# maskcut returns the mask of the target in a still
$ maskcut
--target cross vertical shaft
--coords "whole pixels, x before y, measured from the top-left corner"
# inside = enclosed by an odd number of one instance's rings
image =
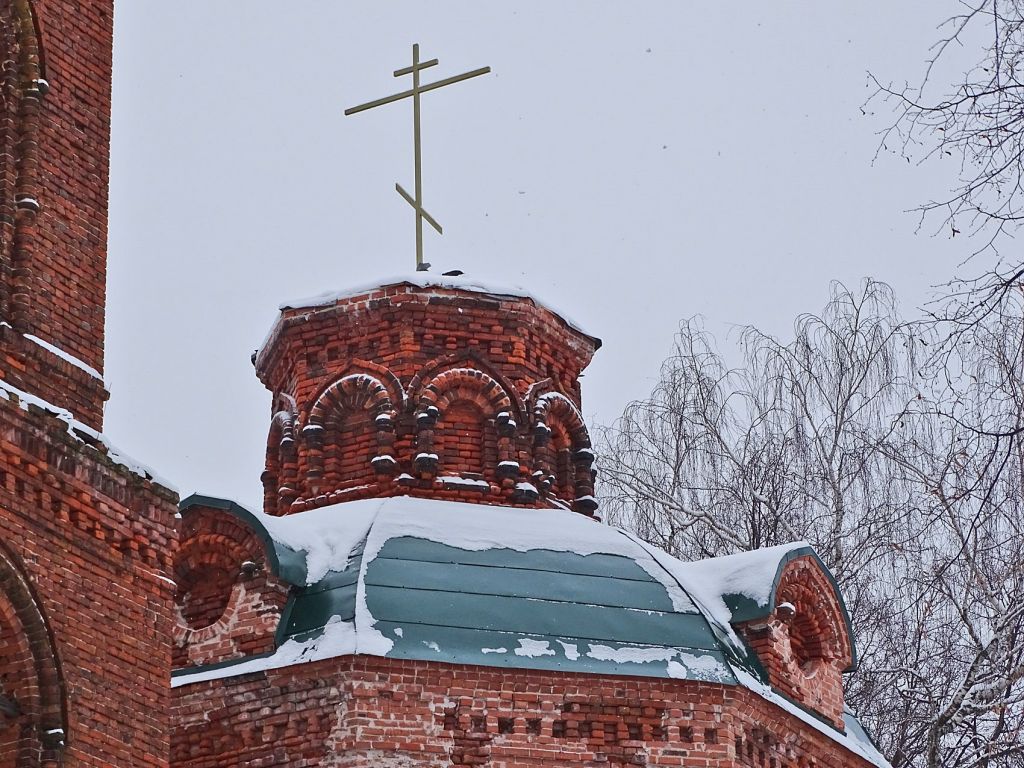
[[[422,162],[421,151],[420,104],[421,98],[420,85],[419,45],[417,42],[413,47],[413,61],[412,65],[413,87],[414,143],[414,178],[416,221],[416,265],[417,271],[425,270],[423,258],[423,207],[421,166]]]

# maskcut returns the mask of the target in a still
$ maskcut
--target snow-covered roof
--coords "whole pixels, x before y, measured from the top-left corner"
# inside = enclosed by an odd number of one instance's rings
[[[786,564],[799,557],[809,557],[815,560],[834,588],[836,599],[847,627],[847,635],[853,638],[852,625],[840,591],[831,573],[807,541],[800,541],[786,544],[697,561],[685,562],[671,558],[664,565],[685,584],[698,603],[719,622],[728,625],[767,617],[774,610],[779,579]],[[856,650],[851,648],[853,655],[852,671],[856,663]]]
[[[463,275],[449,276],[423,271],[408,274],[399,275],[291,301],[280,304],[280,310],[315,308],[329,306],[339,301],[391,286],[408,285],[424,289],[436,288],[485,294],[491,296],[526,298],[554,313],[573,329],[600,344],[600,339],[585,330],[566,313],[553,305],[540,299],[529,290],[517,285],[506,285],[488,280]]]
[[[273,655],[207,668],[178,671],[175,686],[352,654],[504,667],[686,679],[743,686],[789,710],[876,765],[887,765],[857,728],[839,732],[766,687],[751,653],[732,631],[728,594],[742,594],[758,605],[768,605],[778,573],[787,560],[810,549],[803,543],[699,563],[684,563],[640,541],[630,533],[566,510],[513,508],[398,496],[341,503],[285,517],[272,517],[227,504],[254,527],[274,551],[271,566],[296,587]],[[183,502],[183,515],[193,506],[211,506],[209,498],[194,497]]]

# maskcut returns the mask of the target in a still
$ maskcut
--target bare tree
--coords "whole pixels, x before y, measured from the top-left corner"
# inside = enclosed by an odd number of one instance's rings
[[[952,158],[956,176],[948,192],[916,207],[922,222],[934,218],[953,236],[963,233],[976,236],[972,255],[989,254],[981,262],[967,258],[971,266],[944,286],[932,309],[932,315],[954,339],[997,312],[1024,287],[1024,259],[1001,247],[1024,221],[1024,79],[1024,0],[959,0],[960,11],[942,23],[918,85],[897,85],[871,75],[877,89],[872,99],[887,101],[895,111],[895,120],[883,130],[880,151],[893,151],[914,162]],[[950,69],[961,72],[950,81],[942,82],[941,73]]]
[[[995,313],[941,356],[918,354],[934,346],[939,333],[934,323],[903,324],[888,286],[868,281],[856,293],[837,284],[823,313],[798,317],[792,342],[782,343],[750,327],[740,335],[741,365],[729,367],[707,331],[696,320],[684,323],[651,398],[630,405],[621,419],[605,433],[601,469],[609,517],[683,558],[694,558],[808,538],[837,575],[852,613],[862,664],[848,684],[849,697],[895,766],[999,768],[1024,765],[1024,537],[1021,530],[1024,326],[1018,314]]]
[[[891,483],[881,466],[888,461],[879,444],[900,440],[900,418],[914,397],[905,363],[912,340],[901,330],[889,286],[868,281],[857,294],[836,284],[830,303],[821,316],[805,315],[796,320],[794,342],[784,345],[751,327],[742,332],[743,366],[730,369],[701,324],[694,319],[682,325],[673,355],[664,363],[660,382],[649,399],[629,405],[623,417],[606,436],[608,452],[601,469],[612,514],[677,555],[696,557],[808,538],[826,554],[838,573],[854,572],[873,559],[879,532],[902,539],[891,510],[904,507],[908,489]]]
[[[1019,182],[1024,165],[1024,83],[1019,79],[1024,62],[1024,0],[960,0],[961,11],[948,18],[939,28],[939,38],[933,46],[920,82],[915,87],[908,84],[898,87],[873,78],[880,96],[890,101],[896,110],[896,121],[882,133],[882,148],[902,152],[910,161],[953,156],[959,164],[958,179],[948,194],[919,206],[921,214],[939,213],[952,232],[959,235],[958,225],[988,231],[989,243],[1024,220],[1024,190]],[[965,48],[979,50],[979,58],[952,84],[935,83],[936,75],[949,64],[960,65],[950,57],[963,55]]]
[[[922,636],[916,668],[879,668],[881,674],[890,673],[904,715],[903,740],[916,747],[927,765],[1004,766],[1024,764],[1022,720],[1022,560],[1024,549],[1021,527],[1024,423],[1022,372],[1024,368],[1024,259],[1004,245],[1024,220],[1024,80],[1024,0],[968,0],[944,23],[918,87],[878,83],[878,94],[896,108],[896,120],[883,134],[881,146],[918,162],[945,156],[957,159],[958,177],[949,194],[918,207],[923,220],[936,215],[953,236],[965,231],[977,237],[970,269],[945,285],[930,309],[926,333],[934,345],[924,370],[932,386],[924,405],[910,416],[916,441],[907,452],[890,454],[895,467],[923,489],[920,505],[929,524],[926,551],[918,554],[927,566],[915,576]],[[950,86],[940,82],[939,71],[957,65],[954,57],[973,49],[981,54]]]

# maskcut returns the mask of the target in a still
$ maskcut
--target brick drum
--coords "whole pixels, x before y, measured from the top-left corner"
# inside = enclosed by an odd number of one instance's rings
[[[258,376],[273,394],[274,410],[267,448],[264,512],[282,515],[353,499],[405,494],[464,501],[549,507],[554,500],[591,516],[594,512],[591,440],[580,412],[579,373],[587,366],[600,343],[531,299],[438,286],[396,284],[311,306],[286,309],[254,361]]]

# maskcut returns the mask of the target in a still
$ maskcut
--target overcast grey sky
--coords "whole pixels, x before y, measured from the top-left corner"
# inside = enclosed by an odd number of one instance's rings
[[[796,313],[820,309],[833,279],[855,283],[866,275],[893,283],[910,313],[966,254],[970,244],[914,232],[918,220],[905,210],[948,187],[953,169],[911,166],[896,157],[873,158],[885,115],[862,115],[869,70],[895,79],[919,77],[936,25],[957,6],[953,0],[769,3],[539,1],[504,3],[211,0],[202,4],[122,0],[116,6],[107,363],[111,392],[105,429],[114,442],[180,487],[256,504],[269,415],[269,399],[248,361],[285,300],[413,270],[412,214],[392,186],[412,184],[411,105],[405,102],[345,118],[343,108],[408,87],[390,73],[409,62],[413,41],[441,64],[427,73],[432,80],[489,64],[494,74],[424,95],[425,206],[444,224],[445,236],[426,233],[426,256],[435,266],[528,287],[606,342],[584,378],[584,411],[592,425],[613,420],[627,402],[649,392],[681,318],[700,313],[723,335],[731,324],[751,323],[784,337]]]

